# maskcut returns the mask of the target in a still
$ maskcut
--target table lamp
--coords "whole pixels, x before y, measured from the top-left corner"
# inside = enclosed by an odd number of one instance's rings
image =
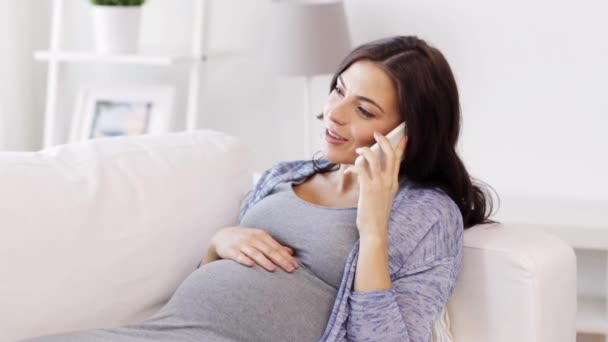
[[[333,74],[341,61],[351,51],[351,42],[344,9],[343,2],[334,0],[313,0],[309,1],[297,0],[272,0],[270,7],[270,14],[267,26],[265,49],[265,59],[270,69],[282,75],[303,77],[306,84],[304,116],[305,114],[304,129],[306,158],[312,158],[312,146],[311,127],[318,112],[311,111],[311,85],[312,77],[325,74]]]

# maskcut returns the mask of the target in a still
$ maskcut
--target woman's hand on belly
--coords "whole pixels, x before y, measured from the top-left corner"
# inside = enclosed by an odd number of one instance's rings
[[[243,265],[253,267],[256,263],[273,273],[276,269],[276,265],[288,272],[294,271],[298,266],[297,259],[292,256],[294,252],[292,248],[280,244],[268,233],[261,229],[236,226],[223,228],[214,235],[211,240],[210,248],[214,248],[217,255],[223,259],[231,259]]]

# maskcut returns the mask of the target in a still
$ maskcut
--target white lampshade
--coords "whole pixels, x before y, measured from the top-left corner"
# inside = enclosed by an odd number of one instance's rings
[[[329,74],[335,72],[340,62],[351,51],[351,42],[344,9],[343,2],[334,0],[312,0],[308,1],[300,0],[275,0],[271,2],[265,42],[265,59],[271,69],[281,74],[311,76],[321,74]]]

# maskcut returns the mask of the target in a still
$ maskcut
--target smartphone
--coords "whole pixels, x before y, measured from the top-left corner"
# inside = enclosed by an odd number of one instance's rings
[[[407,127],[405,122],[403,122],[399,125],[386,135],[386,136],[391,143],[395,149],[402,137],[406,136],[406,129]],[[379,144],[375,143],[374,145],[369,148],[377,155],[381,162],[381,165],[384,165],[384,154]],[[359,157],[355,161],[355,165],[358,166],[363,164],[367,162],[363,155],[359,155]]]

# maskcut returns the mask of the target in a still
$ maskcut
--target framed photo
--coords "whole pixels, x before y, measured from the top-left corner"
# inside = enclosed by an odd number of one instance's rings
[[[164,86],[137,85],[133,86],[83,86],[79,91],[70,131],[70,141],[78,141],[104,137],[123,136],[169,132],[173,121],[173,104],[175,89],[171,86]]]

